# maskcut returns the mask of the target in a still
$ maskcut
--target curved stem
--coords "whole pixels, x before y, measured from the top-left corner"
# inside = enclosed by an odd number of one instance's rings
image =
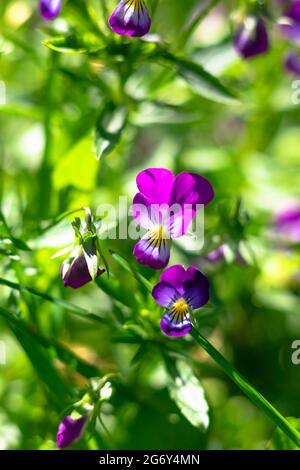
[[[219,351],[215,349],[213,345],[194,328],[193,329],[190,334],[195,340],[223,370],[228,377],[253,401],[286,435],[300,448],[300,435],[296,429],[284,418],[270,402],[247,381],[222,355]]]

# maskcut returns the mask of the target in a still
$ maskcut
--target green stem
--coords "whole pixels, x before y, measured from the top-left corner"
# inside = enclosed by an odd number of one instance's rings
[[[207,15],[212,8],[216,6],[219,2],[219,0],[210,0],[212,1],[208,1],[207,5],[200,11],[198,15],[195,16],[191,21],[187,28],[183,32],[179,39],[179,45],[178,43],[179,48],[184,46],[198,25]]]
[[[255,389],[214,347],[211,343],[194,328],[192,329],[191,335],[195,340],[223,370],[228,377],[247,395],[249,399],[253,401],[299,448],[300,446],[300,435],[266,398]]]

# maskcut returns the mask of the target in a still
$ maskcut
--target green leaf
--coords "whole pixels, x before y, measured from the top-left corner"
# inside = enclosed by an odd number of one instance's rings
[[[71,312],[84,319],[94,321],[101,323],[108,323],[108,320],[88,311],[88,310],[61,299],[56,298],[48,294],[42,293],[30,287],[27,287],[2,278],[0,278],[0,285],[4,285],[20,292],[26,292],[30,294],[57,305],[61,306],[69,312]]]
[[[103,44],[99,40],[97,36],[91,33],[86,33],[82,35],[76,35],[74,34],[66,36],[59,36],[47,39],[42,42],[43,45],[56,52],[73,54],[88,53],[86,52],[93,53],[98,51],[103,48]]]
[[[14,237],[7,223],[3,213],[0,210],[0,236],[4,238],[5,237],[9,238],[9,239],[14,246],[19,250],[24,251],[31,251],[31,249],[24,241],[19,238]]]
[[[122,132],[126,126],[128,113],[126,106],[116,106],[113,102],[108,102],[104,107],[97,121],[95,129],[95,143],[97,159],[109,154],[115,147],[121,138]]]
[[[238,101],[235,95],[229,90],[214,76],[207,71],[200,65],[188,60],[174,56],[168,52],[164,51],[161,56],[166,60],[174,64],[180,76],[186,80],[197,94],[214,101],[229,104],[237,104]]]
[[[4,317],[27,356],[37,373],[40,380],[46,387],[49,394],[52,398],[53,402],[57,405],[58,409],[62,409],[62,404],[66,405],[69,401],[72,395],[71,390],[63,380],[54,366],[50,358],[48,351],[40,344],[32,330],[28,328],[24,322],[15,318],[8,312],[0,307],[0,315]]]
[[[129,273],[148,291],[151,292],[153,287],[151,283],[143,276],[132,267],[126,259],[119,254],[111,250],[110,251],[110,252],[112,256],[118,264],[119,264]]]
[[[192,369],[185,362],[177,361],[176,366],[179,373],[172,383],[169,387],[169,393],[171,398],[176,404],[180,411],[191,424],[199,429],[206,430],[209,424],[209,413],[208,415],[209,408],[205,397],[203,388],[200,382],[196,377]]]
[[[270,441],[267,447],[267,449],[272,450],[299,450],[299,447],[284,433],[283,433],[281,429],[277,428],[276,428]],[[300,419],[292,418],[287,418],[287,420],[296,430],[300,431]]]

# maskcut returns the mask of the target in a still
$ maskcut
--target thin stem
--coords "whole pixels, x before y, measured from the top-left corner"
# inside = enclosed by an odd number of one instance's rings
[[[265,397],[254,388],[231,364],[221,355],[219,351],[215,349],[213,345],[194,328],[193,329],[190,334],[195,340],[211,357],[223,370],[228,377],[266,414],[299,448],[300,446],[300,435],[297,430],[293,428],[290,424]]]
[[[178,45],[179,47],[183,47],[191,36],[198,25],[207,15],[212,8],[216,6],[219,2],[219,0],[212,0],[208,1],[206,6],[202,7],[199,12],[195,14],[195,15],[191,20],[179,39],[179,43]]]
[[[106,0],[100,0],[100,3],[102,10],[104,18],[107,19],[109,15],[108,7],[107,4]]]

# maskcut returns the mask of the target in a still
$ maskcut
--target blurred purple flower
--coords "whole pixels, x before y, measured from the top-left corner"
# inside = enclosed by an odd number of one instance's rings
[[[293,243],[300,243],[300,205],[292,205],[294,206],[287,207],[280,211],[275,217],[275,227],[278,234],[284,238],[284,239]]]
[[[268,51],[269,47],[269,42],[268,35],[265,23],[263,19],[258,17],[253,16],[249,16],[245,18],[242,24],[239,25],[235,34],[234,41],[234,46],[236,50],[240,55],[246,59],[253,57]]]
[[[241,265],[248,265],[248,263],[244,257],[241,253],[239,246],[238,246],[234,249],[231,248],[228,244],[224,243],[214,250],[207,254],[204,258],[207,261],[211,263],[216,263],[220,261],[227,260],[228,262],[228,259]]]
[[[64,449],[70,446],[72,443],[80,438],[87,420],[87,416],[85,415],[78,419],[74,419],[70,416],[66,416],[59,425],[57,436],[56,444],[60,449]]]
[[[160,282],[152,289],[152,295],[158,304],[168,309],[167,313],[162,318],[160,324],[161,329],[165,335],[180,337],[190,332],[192,328],[189,312],[193,310],[201,307],[207,303],[209,299],[209,283],[206,277],[195,267],[189,267],[186,271],[182,265],[174,265],[163,272],[160,277]]]
[[[121,0],[109,19],[109,24],[112,30],[116,33],[120,35],[126,35],[135,37],[139,37],[143,36],[149,32],[151,25],[151,20],[146,6],[144,0]]]
[[[296,76],[300,76],[300,57],[299,53],[295,51],[290,51],[286,56],[284,62],[284,66],[287,71],[292,74]]]
[[[280,20],[280,26],[282,34],[288,39],[295,43],[298,43],[300,39],[300,1],[295,1],[284,15]]]
[[[62,5],[62,0],[40,0],[39,7],[41,16],[46,20],[52,20],[58,16],[60,12]]]
[[[168,265],[170,254],[170,248],[168,240],[179,238],[185,233],[194,217],[200,204],[206,205],[213,199],[214,193],[211,185],[206,179],[199,175],[185,172],[181,173],[175,177],[170,170],[162,168],[149,168],[139,173],[136,180],[139,191],[135,196],[133,200],[132,210],[133,216],[147,232],[135,246],[133,253],[139,263],[146,265],[154,269],[162,269]]]

